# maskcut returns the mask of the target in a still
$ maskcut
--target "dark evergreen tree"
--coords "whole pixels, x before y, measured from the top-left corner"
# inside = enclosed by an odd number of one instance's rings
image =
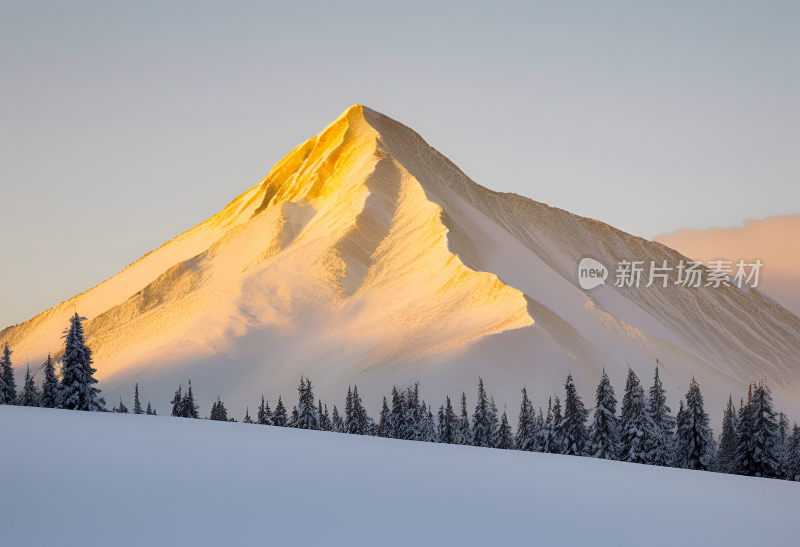
[[[732,400],[732,396],[729,396],[729,400],[726,408],[723,414],[721,434],[719,440],[719,445],[716,456],[716,462],[715,466],[718,471],[726,473],[730,473],[735,471],[737,440],[736,430],[737,426],[737,420],[736,411]]]
[[[47,408],[59,408],[59,383],[56,375],[55,368],[49,353],[47,359],[43,365],[44,377],[42,385],[42,389],[41,406]]]
[[[272,413],[267,402],[266,403],[264,397],[262,393],[262,400],[258,410],[257,417],[257,423],[261,425],[272,425]]]
[[[11,357],[12,352],[9,348],[7,341],[4,346],[2,358],[0,356],[0,404],[7,404],[12,405],[16,404],[16,384]]]
[[[789,480],[800,481],[800,427],[796,422],[793,426],[791,437],[789,437],[788,446],[786,477]]]
[[[243,419],[243,423],[252,424],[254,423],[252,419],[249,414],[249,407],[246,407],[246,413],[244,418]]]
[[[387,400],[387,399],[384,395],[377,431],[377,435],[381,437],[391,437],[392,433],[391,422],[391,415]]]
[[[175,393],[171,402],[172,407],[171,415],[175,417],[183,417],[183,406],[182,385],[179,386]]]
[[[681,428],[678,432],[679,459],[685,468],[707,470],[710,466],[713,453],[713,438],[711,430],[708,424],[709,420],[704,410],[703,399],[698,383],[693,378],[685,398],[686,402],[685,413]]]
[[[285,407],[280,396],[279,397],[272,418],[272,425],[282,427],[286,427],[288,424],[287,416],[287,412]]]
[[[294,428],[298,427],[298,413],[297,406],[293,406],[293,408],[289,418],[288,426]]]
[[[339,433],[343,433],[345,430],[343,421],[337,409],[336,405],[334,405],[332,415],[332,424],[333,430]]]
[[[138,383],[136,383],[135,386],[134,402],[133,413],[139,415],[144,413],[142,407],[139,396],[139,392]]]
[[[370,434],[371,424],[367,413],[362,404],[361,398],[358,393],[357,386],[353,386],[351,394],[351,412],[345,425],[346,431],[352,434],[365,435]]]
[[[563,420],[560,398],[556,395],[553,399],[552,412],[551,453],[561,453],[564,445],[562,432],[563,433],[561,425]]]
[[[319,429],[319,418],[317,409],[314,402],[314,398],[310,379],[305,378],[301,375],[300,383],[298,389],[298,402],[296,419],[294,421],[293,427],[316,430]]]
[[[116,409],[118,413],[129,413],[129,409],[125,406],[122,400],[121,395],[120,398],[119,407]]]
[[[647,463],[647,434],[651,430],[644,392],[637,375],[629,367],[626,381],[625,392],[623,397],[620,424],[620,451],[619,455],[621,460],[636,463]]]
[[[544,452],[548,437],[548,427],[545,420],[542,407],[540,406],[538,414],[536,418],[535,434],[534,439],[535,441],[533,450],[539,452]]]
[[[471,444],[472,436],[469,417],[467,409],[466,395],[462,391],[461,402],[461,415],[459,420],[458,433],[456,440],[456,444],[467,445]]]
[[[459,422],[458,418],[455,414],[451,399],[447,395],[445,405],[440,407],[439,430],[438,440],[442,443],[452,444],[456,444],[459,437]]]
[[[536,443],[535,434],[536,436],[535,424],[536,418],[532,403],[528,397],[527,391],[525,387],[522,388],[522,399],[520,408],[515,443],[517,448],[521,450],[528,451],[533,451]]]
[[[588,436],[585,423],[588,416],[588,412],[585,408],[581,398],[577,391],[571,374],[568,374],[565,384],[565,390],[566,394],[563,419],[561,423],[561,428],[562,448],[561,453],[569,455],[582,455],[585,453]]]
[[[416,436],[416,440],[424,442],[436,442],[436,430],[434,417],[431,411],[423,401],[419,406],[419,412],[420,414],[418,432]]]
[[[150,402],[148,402],[145,414],[148,415],[156,415],[156,413],[152,407]]]
[[[617,402],[613,387],[604,369],[596,391],[596,403],[593,421],[590,431],[590,440],[588,454],[595,457],[614,460],[618,458],[619,440],[619,426],[616,411]]]
[[[96,369],[92,367],[92,353],[84,341],[84,332],[82,322],[86,320],[75,313],[70,320],[70,326],[65,332],[65,352],[62,360],[61,407],[68,409],[88,411],[104,411],[105,401],[100,395],[100,390],[93,385],[98,382],[94,377]]]
[[[788,444],[790,435],[789,422],[785,413],[781,411],[778,414],[778,458],[780,466],[778,477],[784,479],[788,471]]]
[[[753,391],[751,405],[752,427],[752,436],[751,445],[753,449],[751,457],[753,465],[747,474],[759,477],[778,477],[781,470],[779,444],[779,426],[777,417],[773,407],[771,392],[768,386],[762,380]]]
[[[216,421],[228,421],[227,410],[225,407],[223,402],[218,398],[217,402],[213,403],[209,419]]]
[[[755,460],[754,429],[753,396],[752,384],[748,386],[747,403],[741,402],[738,414],[736,437],[737,441],[735,462],[733,467],[735,473],[745,475],[754,475],[757,465]]]
[[[324,405],[320,399],[318,403],[319,429],[323,431],[332,431],[332,425],[330,417],[328,410],[327,405],[322,406]]]
[[[30,368],[28,365],[26,372],[22,393],[19,399],[19,405],[24,406],[36,407],[40,406],[40,401],[41,397],[39,392],[30,373]]]
[[[512,449],[514,446],[514,441],[511,427],[508,421],[507,412],[504,410],[500,420],[499,426],[496,432],[495,439],[493,443],[494,447],[501,449]]]
[[[666,399],[666,394],[659,376],[659,368],[657,360],[652,387],[649,391],[648,408],[650,430],[648,430],[645,460],[649,464],[661,466],[668,466],[672,463],[673,430],[675,423]]]
[[[541,451],[547,453],[556,453],[561,449],[556,439],[553,415],[553,407],[552,396],[548,400],[548,409],[542,431]]]
[[[419,440],[422,434],[424,413],[420,404],[419,393],[419,383],[413,385],[408,387],[404,398],[405,402],[404,411],[405,409],[405,424],[406,430],[404,438],[411,440]]]
[[[406,410],[406,399],[405,395],[393,387],[392,392],[392,404],[390,417],[391,433],[391,437],[398,439],[407,439],[411,437],[411,433],[409,425],[407,421],[409,414]]]
[[[198,405],[196,404],[194,399],[191,380],[188,380],[188,389],[182,403],[184,417],[199,419],[199,414]]]
[[[472,420],[472,446],[489,447],[493,446],[494,435],[491,412],[491,406],[487,396],[482,378],[479,378],[478,389],[478,401],[475,408]]]

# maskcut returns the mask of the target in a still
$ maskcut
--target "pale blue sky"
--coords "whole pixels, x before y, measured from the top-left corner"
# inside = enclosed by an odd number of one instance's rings
[[[647,237],[682,227],[732,226],[745,219],[800,212],[800,2],[665,2],[441,3],[315,3],[217,2],[4,2],[0,2],[0,272],[0,326],[21,321],[103,280],[149,250],[204,219],[259,180],[290,148],[316,133],[352,103],[362,102],[414,128],[476,181],[492,189],[516,192]]]

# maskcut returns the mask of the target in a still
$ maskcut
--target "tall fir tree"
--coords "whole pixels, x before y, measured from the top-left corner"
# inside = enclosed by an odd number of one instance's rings
[[[737,419],[736,410],[730,395],[726,408],[723,413],[722,426],[716,458],[715,466],[718,471],[726,473],[731,473],[735,471],[737,440],[736,430],[737,426]]]
[[[298,389],[298,395],[297,418],[294,427],[314,430],[319,429],[319,418],[317,409],[314,402],[314,397],[312,389],[311,380],[301,375],[300,383]]]
[[[122,400],[121,396],[120,395],[119,404],[119,405],[116,410],[119,413],[129,413],[129,409],[125,406]]]
[[[535,434],[536,436],[535,425],[536,417],[533,405],[528,396],[526,388],[522,387],[522,399],[520,407],[515,443],[517,448],[524,451],[533,451],[536,443]]]
[[[371,426],[370,420],[359,396],[357,386],[353,386],[351,394],[351,412],[345,425],[346,431],[351,434],[366,435],[370,434]]]
[[[491,447],[493,444],[493,428],[490,403],[487,396],[482,378],[479,378],[478,389],[478,400],[474,411],[472,421],[472,445],[482,447]]]
[[[391,437],[398,439],[407,439],[411,437],[411,429],[407,421],[409,414],[406,409],[406,398],[404,393],[399,391],[395,386],[392,390],[392,403],[390,417]]]
[[[650,430],[647,435],[647,439],[645,461],[651,465],[668,466],[672,463],[673,430],[676,424],[671,414],[671,410],[667,404],[666,393],[659,375],[659,363],[656,361],[653,383],[649,390],[648,407],[648,413]]]
[[[629,367],[622,403],[620,426],[620,451],[619,455],[621,460],[636,463],[647,463],[647,434],[651,430],[644,391],[635,372]]]
[[[16,384],[11,357],[12,353],[7,342],[4,346],[2,357],[0,357],[0,404],[7,404],[12,405],[16,404]]]
[[[466,396],[464,392],[462,392],[461,401],[461,413],[458,426],[458,435],[456,439],[456,444],[467,445],[471,444],[472,438],[469,416],[467,406]]]
[[[548,428],[544,416],[542,407],[540,405],[539,411],[536,417],[535,435],[534,437],[535,441],[533,450],[539,452],[544,452],[548,436]]]
[[[345,432],[343,419],[341,417],[335,404],[332,413],[332,423],[333,431],[340,433]]]
[[[59,408],[59,383],[51,356],[49,353],[47,359],[43,365],[44,378],[42,384],[42,389],[41,406],[47,408]]]
[[[285,406],[282,401],[282,399],[279,395],[276,405],[272,418],[272,425],[283,427],[288,426],[287,412]]]
[[[377,435],[381,437],[391,437],[392,433],[391,422],[391,414],[386,396],[383,397],[381,412],[380,413],[377,431]]]
[[[788,444],[787,467],[785,476],[789,480],[800,481],[800,426],[796,423],[794,423],[791,436],[789,437]]]
[[[318,402],[318,407],[319,429],[323,431],[332,431],[332,426],[330,416],[328,410],[327,405],[322,406],[324,405],[320,399]]]
[[[593,420],[590,431],[590,440],[588,454],[595,457],[614,460],[618,458],[619,442],[619,425],[616,413],[617,402],[614,390],[609,378],[604,369],[596,391],[596,402]]]
[[[424,442],[436,442],[436,428],[433,414],[430,408],[423,402],[419,406],[419,414],[420,414],[418,431],[416,436],[416,440]]]
[[[685,397],[686,403],[684,418],[678,432],[679,460],[685,468],[692,469],[707,470],[712,463],[713,447],[713,438],[709,423],[708,415],[704,410],[703,398],[698,384],[693,377]]]
[[[455,413],[450,397],[448,395],[444,406],[440,408],[439,431],[439,443],[456,444],[459,437],[459,420]]]
[[[419,394],[419,383],[415,383],[414,385],[407,388],[405,396],[405,409],[406,439],[415,440],[419,440],[422,433],[424,413],[420,403]]]
[[[26,370],[22,393],[19,399],[19,404],[22,406],[36,407],[40,406],[41,396],[30,373],[30,367],[28,366]]]
[[[199,410],[194,398],[191,380],[188,380],[188,389],[181,402],[182,417],[199,419]]]
[[[262,393],[262,398],[261,403],[258,409],[257,416],[257,423],[261,425],[272,425],[272,413],[269,407],[269,405],[265,400]]]
[[[760,477],[778,477],[781,471],[779,442],[779,426],[777,416],[773,406],[771,392],[768,386],[762,380],[753,391],[751,403],[752,435],[751,444],[753,452],[751,456],[752,466],[748,474]]]
[[[788,418],[784,412],[780,411],[778,414],[778,443],[780,470],[778,476],[780,478],[785,478],[788,468],[788,443],[791,432],[790,431]]]
[[[561,430],[562,446],[561,453],[569,455],[581,455],[585,454],[587,440],[588,436],[585,423],[588,416],[588,412],[585,408],[581,398],[577,391],[571,374],[568,374],[565,384],[565,394],[564,415],[561,425]]]
[[[70,319],[70,326],[65,332],[65,351],[62,360],[61,407],[68,409],[87,411],[103,411],[105,406],[105,401],[100,395],[100,390],[93,385],[98,382],[94,377],[96,369],[92,367],[92,352],[85,342],[82,322],[86,320],[75,313]]]
[[[510,449],[514,448],[514,438],[512,434],[512,430],[507,417],[507,413],[504,409],[500,422],[495,435],[494,446],[499,449]]]
[[[183,406],[182,385],[179,385],[171,401],[171,415],[174,417],[183,417]]]
[[[133,413],[139,415],[144,413],[142,407],[139,396],[139,392],[138,383],[136,383],[135,386],[134,400]]]

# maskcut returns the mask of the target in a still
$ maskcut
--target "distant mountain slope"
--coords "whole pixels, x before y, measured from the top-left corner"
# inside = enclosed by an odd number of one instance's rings
[[[759,287],[783,305],[800,315],[800,214],[796,215],[778,216],[760,220],[746,220],[742,226],[727,228],[714,228],[707,230],[681,229],[673,233],[660,235],[654,240],[674,248],[693,259],[704,261],[722,259],[736,261],[743,259],[751,260],[760,259],[764,265]]]
[[[620,391],[628,363],[647,377],[657,357],[673,403],[696,375],[713,410],[721,408],[729,393],[743,393],[749,380],[768,376],[780,403],[800,409],[800,319],[760,293],[732,288],[615,288],[611,282],[588,293],[577,286],[577,263],[583,257],[592,257],[612,268],[619,259],[677,260],[683,257],[669,248],[516,195],[500,194],[477,185],[409,128],[357,104],[317,135],[294,149],[260,182],[207,221],[172,240],[98,286],[0,334],[14,347],[17,363],[42,361],[47,352],[57,352],[67,316],[76,310],[90,319],[87,330],[104,388],[112,394],[139,381],[163,407],[177,383],[191,377],[202,400],[223,396],[235,410],[254,404],[262,392],[271,398],[292,393],[301,372],[311,376],[322,398],[339,400],[348,384],[357,383],[372,406],[395,384],[423,381],[423,395],[435,401],[471,388],[480,374],[501,403],[517,404],[519,387],[525,383],[540,403],[559,388],[569,371],[587,398],[605,366]]]

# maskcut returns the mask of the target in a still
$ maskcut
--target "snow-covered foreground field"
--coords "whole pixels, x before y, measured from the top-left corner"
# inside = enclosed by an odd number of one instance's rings
[[[552,455],[422,443],[211,421],[0,406],[0,523],[4,545],[504,545],[797,545],[800,484]]]

